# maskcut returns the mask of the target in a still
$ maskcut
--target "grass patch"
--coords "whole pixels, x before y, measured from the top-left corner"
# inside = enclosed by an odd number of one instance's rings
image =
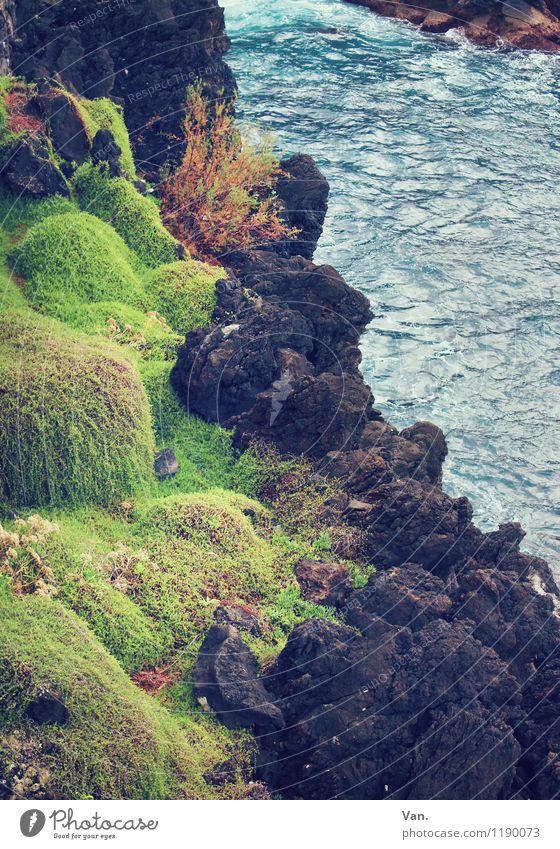
[[[77,203],[68,198],[57,195],[40,199],[35,199],[24,196],[18,196],[10,192],[4,187],[0,185],[0,226],[11,239],[17,238],[34,225],[53,215],[80,212]]]
[[[176,241],[161,223],[158,206],[150,198],[142,196],[125,178],[112,178],[105,173],[102,168],[86,163],[78,169],[75,175],[74,184],[78,201],[82,210],[92,214],[111,225],[135,253],[146,267],[154,268],[176,261]]]
[[[201,491],[215,487],[230,488],[233,480],[235,462],[230,433],[216,424],[210,424],[195,416],[188,415],[168,380],[173,362],[146,362],[141,365],[142,377],[150,400],[157,448],[173,447],[181,469],[176,476],[158,484],[158,494],[165,495]]]
[[[2,315],[0,322],[0,423],[3,437],[0,443],[0,500],[12,505],[82,504],[89,503],[111,504],[151,485],[153,456],[153,441],[149,404],[139,377],[131,364],[112,345],[73,334],[58,323],[27,312],[12,311]]]
[[[98,334],[139,354],[142,359],[164,362],[175,358],[177,348],[183,339],[173,332],[163,317],[155,311],[144,312],[131,306],[115,301],[103,301],[98,303],[81,305],[66,317],[69,324],[87,334]]]
[[[219,733],[203,718],[190,715],[177,720],[154,699],[135,686],[117,663],[78,617],[58,602],[35,595],[20,598],[13,595],[5,585],[0,585],[0,679],[1,727],[5,734],[0,751],[0,778],[9,783],[30,767],[42,774],[42,783],[51,798],[141,799],[146,798],[208,798],[219,793],[205,784],[203,773],[225,759],[231,750],[230,737],[224,732]],[[36,725],[25,717],[25,708],[42,687],[59,694],[69,710],[70,717],[67,725]]]
[[[60,215],[52,215],[37,223],[12,250],[10,258],[15,272],[25,278],[25,293],[32,304],[48,315],[65,319],[78,304],[112,300],[137,303],[142,301],[142,290],[131,264],[132,257],[124,242],[109,225],[86,213],[67,213]]]
[[[160,267],[149,277],[146,287],[150,301],[154,306],[166,319],[172,328],[178,333],[185,335],[192,330],[209,325],[216,305],[216,282],[225,277],[225,272],[219,267],[210,266],[192,259],[188,259]]]

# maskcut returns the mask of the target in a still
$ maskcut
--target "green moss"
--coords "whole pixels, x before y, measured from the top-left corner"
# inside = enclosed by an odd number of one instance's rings
[[[8,239],[7,234],[0,230],[0,313],[12,309],[25,309],[26,303],[22,288],[17,284],[13,274],[9,268],[6,258]]]
[[[152,200],[139,194],[133,186],[124,178],[111,178],[99,167],[86,163],[77,170],[75,177],[75,187],[77,198],[82,209],[111,224],[144,265],[151,269],[176,260],[175,249],[177,242],[164,227],[160,219],[158,208]]]
[[[261,506],[242,496],[220,490],[205,493],[168,497],[138,509],[137,537],[141,548],[129,562],[132,570],[129,580],[135,600],[150,617],[171,631],[176,641],[187,645],[201,640],[212,621],[212,612],[221,601],[259,604],[266,600],[271,601],[290,580],[290,569],[258,529],[265,527],[269,519],[268,514]],[[249,511],[253,517],[252,522],[243,511]]]
[[[5,232],[11,237],[20,236],[25,230],[52,215],[57,215],[66,213],[79,212],[79,208],[76,202],[58,195],[40,199],[35,199],[24,196],[18,196],[10,192],[4,187],[0,185],[0,224]]]
[[[109,343],[99,342],[72,334],[59,324],[30,313],[11,311],[0,317],[0,428],[3,434],[0,444],[0,499],[12,505],[77,504],[90,502],[109,504],[147,486],[152,477],[153,443],[149,406],[143,387],[132,365]]]
[[[67,315],[66,319],[72,326],[89,334],[99,334],[109,338],[114,342],[138,353],[142,359],[164,361],[174,359],[181,337],[173,333],[163,318],[156,311],[143,312],[133,307],[114,301],[103,301],[98,303],[81,305],[72,313]]]
[[[154,667],[169,653],[172,645],[170,637],[159,632],[154,624],[128,596],[95,577],[88,579],[82,576],[72,576],[66,580],[61,591],[60,599],[77,613],[92,629],[96,635],[127,672],[134,672],[146,667]]]
[[[195,416],[188,415],[168,380],[173,362],[148,362],[141,365],[141,373],[151,404],[157,446],[159,450],[172,446],[181,468],[177,475],[158,484],[158,493],[162,495],[201,491],[216,487],[227,488],[231,486],[234,470],[234,454],[231,442],[231,433],[216,424],[209,424]]]
[[[74,798],[206,798],[217,793],[203,781],[202,774],[228,756],[227,735],[216,733],[204,719],[188,716],[177,722],[158,702],[131,683],[121,668],[78,617],[58,603],[39,596],[16,597],[0,585],[0,684],[1,722],[6,734],[0,753],[0,771],[10,781],[10,772],[21,775],[28,766],[43,772],[43,784],[51,797]],[[25,718],[25,708],[42,687],[58,693],[70,712],[67,725],[37,725]]]
[[[163,266],[156,270],[147,281],[146,288],[151,303],[166,319],[172,328],[178,333],[185,335],[192,330],[209,325],[216,305],[216,282],[226,276],[224,270],[190,259]]]
[[[106,129],[111,131],[122,152],[120,161],[121,167],[131,181],[136,179],[136,171],[128,132],[124,119],[122,108],[107,98],[101,98],[93,100],[78,99],[74,98],[75,103],[83,117],[92,139],[100,129]]]
[[[44,313],[64,319],[79,303],[109,300],[137,303],[142,301],[142,291],[131,265],[131,255],[123,241],[109,225],[86,213],[70,213],[48,217],[34,226],[12,250],[10,257],[15,272],[25,278],[25,292],[31,303]]]

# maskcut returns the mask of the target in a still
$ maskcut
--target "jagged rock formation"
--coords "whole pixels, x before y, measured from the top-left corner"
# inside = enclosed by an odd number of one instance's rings
[[[10,42],[14,33],[15,11],[15,0],[0,0],[0,75],[4,75],[8,73],[10,68]]]
[[[524,0],[447,0],[428,0],[417,5],[381,0],[345,0],[348,2],[363,6],[380,15],[408,21],[419,26],[424,31],[434,33],[444,33],[452,29],[460,29],[470,41],[483,46],[493,47],[500,46],[554,52],[560,50],[560,6],[556,0],[539,0],[530,4]]]
[[[21,0],[16,4],[3,1],[0,6],[0,67],[30,80],[53,79],[61,81],[69,90],[91,98],[109,96],[117,99],[124,107],[126,120],[141,170],[154,175],[159,165],[181,150],[169,136],[180,134],[186,87],[201,78],[209,97],[230,97],[235,89],[234,77],[222,58],[230,44],[225,32],[223,11],[216,0],[138,0],[128,3],[107,3],[102,0],[83,0],[79,4],[65,0],[53,4],[50,0]]]
[[[467,498],[452,498],[442,490],[442,466],[448,450],[440,428],[424,421],[397,432],[373,406],[374,399],[360,372],[359,337],[370,317],[368,302],[328,266],[317,266],[302,256],[286,257],[284,247],[232,256],[229,280],[220,285],[214,326],[187,335],[172,378],[189,409],[235,429],[234,441],[243,448],[255,437],[273,443],[283,452],[311,456],[318,471],[339,482],[337,505],[347,524],[361,530],[369,558],[379,569],[363,590],[351,591],[346,576],[321,563],[302,562],[295,571],[305,594],[337,605],[346,625],[312,619],[296,627],[275,666],[260,678],[234,627],[214,626],[205,641],[195,673],[196,691],[226,721],[251,727],[258,735],[261,753],[257,775],[284,798],[551,798],[560,791],[560,598],[546,562],[519,552],[523,531],[514,523],[484,535],[472,522],[472,508]],[[231,669],[241,662],[242,669],[233,686]]]
[[[276,190],[285,207],[284,217],[288,225],[298,231],[297,240],[289,241],[284,247],[285,256],[301,255],[308,259],[312,259],[315,248],[321,235],[328,204],[329,183],[316,166],[311,156],[303,154],[298,154],[280,162],[283,174],[277,185]]]

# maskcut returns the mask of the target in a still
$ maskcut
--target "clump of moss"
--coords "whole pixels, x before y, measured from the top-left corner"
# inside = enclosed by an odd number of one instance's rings
[[[206,785],[202,774],[227,758],[231,751],[231,736],[199,717],[186,716],[176,719],[154,699],[133,684],[122,669],[79,618],[56,601],[35,595],[18,598],[0,583],[0,701],[3,705],[0,728],[6,733],[0,751],[0,771],[8,782],[20,771],[22,751],[34,751],[36,760],[30,765],[41,774],[44,787],[51,798],[156,798],[208,798],[220,792]],[[68,709],[70,718],[65,725],[37,725],[25,717],[26,707],[42,688],[57,693]]]
[[[142,289],[131,265],[131,255],[123,241],[109,225],[86,213],[69,213],[48,217],[34,226],[12,251],[10,257],[15,272],[25,278],[25,292],[31,303],[44,313],[64,319],[77,304],[106,300],[139,303],[142,299]]]
[[[273,599],[279,590],[290,582],[290,569],[285,561],[277,557],[278,552],[268,543],[262,532],[270,520],[267,511],[255,502],[227,491],[216,490],[205,493],[167,497],[139,510],[137,532],[143,555],[131,560],[132,572],[128,578],[135,600],[148,615],[171,630],[176,641],[184,644],[200,640],[211,623],[213,611],[220,602],[236,602],[254,604]],[[117,571],[122,575],[122,564]]]
[[[0,318],[0,427],[3,437],[0,443],[0,500],[12,505],[78,504],[85,503],[110,504],[146,487],[152,476],[153,442],[149,404],[139,377],[133,367],[112,345],[72,334],[61,325],[30,313],[13,311],[6,313]]]
[[[185,335],[192,330],[209,325],[216,305],[216,282],[225,276],[223,269],[205,264],[192,259],[188,259],[160,267],[148,279],[146,287],[150,300],[158,311],[162,313],[172,328],[178,333]]]
[[[55,195],[40,199],[31,198],[24,195],[17,196],[0,185],[0,224],[5,232],[10,236],[17,237],[29,228],[50,216],[68,213],[76,213],[80,211],[76,202],[59,195]]]
[[[327,502],[336,492],[336,483],[316,474],[311,463],[300,457],[283,457],[275,447],[256,440],[241,456],[236,466],[233,487],[272,506],[283,528],[290,533],[296,534],[304,539],[317,542],[323,534],[323,543],[318,546],[323,550],[330,550],[330,545],[326,536],[333,511],[328,508]]]
[[[175,261],[177,242],[165,228],[161,222],[158,207],[152,199],[143,196],[124,178],[111,178],[101,167],[86,163],[77,170],[74,183],[78,202],[83,210],[96,216],[111,225],[135,253],[146,267],[154,268]]]
[[[102,302],[82,305],[67,317],[67,321],[74,327],[88,334],[100,334],[119,344],[139,353],[142,359],[164,361],[174,359],[182,338],[173,332],[163,317],[156,311],[143,312],[137,308],[115,301],[102,301]]]
[[[122,108],[108,98],[99,98],[94,100],[75,99],[75,104],[84,118],[84,122],[92,139],[100,129],[106,129],[111,131],[122,152],[120,162],[121,167],[131,181],[137,177],[128,131],[125,122]]]

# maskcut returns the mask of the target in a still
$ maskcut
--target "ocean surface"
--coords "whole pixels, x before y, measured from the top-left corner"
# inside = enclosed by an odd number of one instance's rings
[[[507,520],[520,520],[528,533],[524,548],[549,559],[559,575],[560,427],[560,59],[538,54],[477,49],[457,36],[425,36],[410,25],[378,17],[364,9],[333,0],[223,0],[232,47],[228,58],[240,86],[239,113],[244,120],[273,132],[279,151],[312,153],[331,184],[330,208],[315,261],[330,263],[369,298],[376,316],[362,341],[363,370],[385,415],[399,428],[423,418],[437,422],[447,435],[450,451],[445,467],[445,489],[471,498],[477,522],[488,530]]]

